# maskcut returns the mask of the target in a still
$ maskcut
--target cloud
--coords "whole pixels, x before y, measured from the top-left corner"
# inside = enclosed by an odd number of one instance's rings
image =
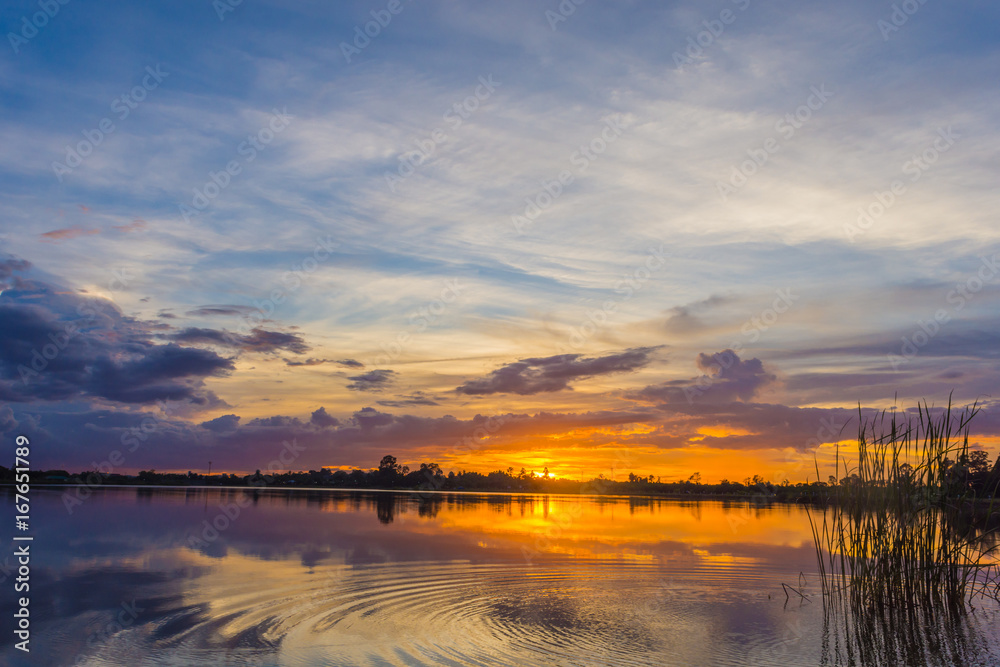
[[[360,375],[352,376],[348,377],[352,382],[347,385],[347,389],[358,391],[380,391],[392,382],[395,371],[382,369],[376,369]]]
[[[255,308],[247,306],[235,305],[206,305],[187,312],[186,316],[197,317],[230,316],[244,316],[256,310]]]
[[[282,360],[289,366],[317,366],[329,363],[340,363],[327,359],[309,358],[299,361],[286,358]]]
[[[438,401],[426,396],[419,391],[409,395],[405,395],[400,398],[392,400],[383,400],[377,401],[378,404],[387,407],[400,408],[414,406],[432,406],[441,405]]]
[[[356,368],[363,368],[364,364],[363,363],[353,359],[343,359],[335,362],[338,364],[345,367]]]
[[[366,407],[356,412],[353,416],[353,422],[359,426],[362,431],[370,431],[378,427],[391,424],[395,421],[395,417],[388,413],[383,413],[371,407]]]
[[[233,414],[228,414],[200,423],[201,427],[213,432],[219,433],[223,433],[235,431],[239,427],[240,416]]]
[[[271,352],[283,349],[296,354],[303,354],[311,349],[298,334],[277,332],[256,328],[249,334],[241,337],[241,346],[244,350],[256,352]]]
[[[630,443],[634,445],[648,444],[663,448],[680,448],[696,443],[700,446],[718,449],[743,450],[761,450],[791,448],[800,451],[811,451],[823,443],[831,443],[850,438],[857,426],[858,408],[804,408],[775,404],[697,401],[690,404],[685,401],[661,404],[657,407],[664,413],[661,427],[652,433],[639,435]],[[708,436],[703,433],[705,427],[728,432]],[[869,418],[877,414],[877,410],[865,409],[862,417]],[[812,460],[800,471],[803,477],[812,470]]]
[[[275,352],[282,349],[297,354],[302,354],[311,349],[298,334],[269,331],[258,328],[253,329],[250,334],[245,335],[219,330],[190,327],[173,334],[163,335],[163,339],[189,344],[210,344],[222,346],[247,352]]]
[[[213,461],[219,469],[248,470],[262,468],[280,455],[288,443],[294,443],[302,454],[288,465],[294,469],[318,468],[324,465],[349,465],[374,466],[384,453],[393,453],[405,460],[437,447],[444,460],[454,453],[478,449],[517,449],[541,436],[596,429],[598,433],[585,446],[605,445],[616,436],[601,433],[635,423],[663,418],[654,411],[591,412],[579,414],[556,413],[479,415],[460,420],[452,416],[428,417],[384,412],[367,406],[341,421],[319,409],[307,420],[285,415],[257,418],[244,423],[233,413],[199,424],[140,411],[96,410],[48,410],[32,421],[14,405],[14,418],[27,436],[48,443],[37,465],[84,470],[94,461],[104,461],[111,450],[127,440],[138,430],[146,436],[135,454],[127,453],[123,469],[155,468],[162,470],[191,468],[191,461]],[[0,426],[12,420],[0,414]]]
[[[737,400],[748,401],[764,386],[776,380],[776,376],[766,371],[758,358],[743,360],[730,348],[714,354],[699,353],[695,361],[698,368],[704,371],[704,375],[686,380],[676,380],[648,386],[643,389],[624,394],[629,399],[654,403],[691,403],[696,400],[703,401],[725,403]]]
[[[132,403],[149,403],[159,399],[176,400],[183,398],[193,398],[189,387],[176,384],[180,379],[223,375],[234,369],[233,362],[207,350],[186,348],[172,344],[151,346],[142,351],[141,356],[122,363],[109,358],[92,359],[91,380],[88,389],[91,394],[118,401]]]
[[[56,242],[73,239],[81,236],[94,235],[101,233],[99,229],[84,229],[77,227],[57,230],[39,234],[43,242]]]
[[[652,360],[651,355],[658,347],[642,347],[627,350],[622,353],[592,358],[581,358],[581,354],[565,354],[542,358],[528,358],[503,366],[483,378],[468,381],[456,388],[457,392],[468,395],[489,395],[499,393],[512,393],[520,395],[527,395],[571,389],[570,382],[599,375],[634,371],[647,365]]]
[[[605,447],[679,449],[694,445],[722,450],[760,451],[789,448],[808,453],[821,444],[850,438],[857,427],[857,408],[800,408],[774,404],[683,402],[644,410],[606,410],[578,413],[554,413],[477,415],[462,419],[448,415],[433,417],[388,413],[369,406],[340,421],[319,408],[307,419],[284,415],[256,418],[244,424],[232,413],[197,425],[175,417],[159,417],[143,411],[56,409],[26,411],[18,405],[0,407],[0,435],[7,436],[14,430],[47,443],[37,465],[83,470],[93,462],[105,460],[111,448],[122,446],[139,428],[146,436],[139,451],[128,456],[123,468],[190,469],[192,461],[213,460],[221,469],[248,470],[265,467],[293,442],[300,454],[288,467],[304,470],[329,465],[375,466],[383,454],[392,453],[404,461],[430,455],[448,465],[473,450],[502,457],[509,452],[522,452],[548,436],[570,434],[574,437],[547,438],[547,447],[596,452]],[[989,402],[973,422],[972,434],[997,435],[1000,431],[1000,404]],[[814,472],[811,457],[797,457],[788,465],[794,467],[793,480]],[[864,409],[861,416],[872,417],[876,411]]]
[[[8,258],[0,261],[0,280],[5,280],[11,277],[14,272],[21,272],[26,271],[32,267],[31,263],[26,260],[15,258]]]
[[[247,426],[252,427],[261,427],[271,429],[289,429],[294,430],[304,426],[303,422],[299,419],[295,417],[280,415],[263,418],[255,418],[248,422]]]
[[[338,419],[328,414],[324,407],[321,407],[311,414],[310,423],[321,428],[332,428],[337,426],[341,423]]]
[[[203,391],[203,378],[223,376],[235,369],[232,360],[207,350],[186,348],[172,343],[160,345],[151,341],[151,323],[123,316],[115,305],[105,300],[86,297],[37,281],[27,290],[6,290],[0,297],[0,400],[18,402],[68,400],[83,397],[100,398],[125,403],[150,403],[160,400],[187,400],[203,405],[219,401]]]

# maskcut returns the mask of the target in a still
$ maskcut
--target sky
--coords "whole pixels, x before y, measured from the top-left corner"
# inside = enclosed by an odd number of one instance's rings
[[[0,62],[0,438],[29,437],[36,467],[69,469],[215,471],[375,466],[385,453],[410,466],[434,460],[447,470],[543,469],[568,477],[643,475],[677,479],[824,479],[835,444],[855,438],[859,419],[883,409],[979,402],[971,442],[996,457],[999,448],[1000,228],[996,223],[1000,141],[1000,6],[987,2],[669,2],[382,0],[331,3],[257,0],[128,3],[7,2],[0,12],[6,43]]]

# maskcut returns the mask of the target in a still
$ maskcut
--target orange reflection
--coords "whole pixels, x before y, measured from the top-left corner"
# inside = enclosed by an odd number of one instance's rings
[[[671,555],[715,564],[751,562],[755,556],[745,553],[734,553],[730,545],[804,548],[811,549],[813,543],[806,512],[802,507],[786,505],[755,506],[751,503],[711,502],[689,503],[648,498],[599,497],[587,496],[477,495],[478,501],[455,494],[442,494],[440,499],[426,493],[420,505],[440,505],[440,512],[417,514],[405,511],[395,516],[410,531],[446,535],[464,534],[476,536],[476,543],[485,549],[501,550],[518,549],[533,555],[555,554],[577,558],[625,558],[643,560]],[[408,503],[401,495],[400,502],[404,506]]]

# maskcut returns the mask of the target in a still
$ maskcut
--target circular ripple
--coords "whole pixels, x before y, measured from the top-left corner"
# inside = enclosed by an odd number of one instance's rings
[[[160,622],[154,634],[155,652],[165,665],[202,660],[212,651],[244,652],[238,664],[327,665],[647,665],[664,650],[663,631],[683,617],[670,602],[677,590],[650,586],[659,580],[657,566],[616,561],[572,562],[542,565],[476,564],[464,562],[391,564],[317,570],[309,577],[273,578],[238,595],[220,593],[233,590],[231,581],[208,581],[190,595],[209,600],[210,609],[195,607]]]
[[[656,563],[620,560],[578,559],[524,564],[479,564],[467,562],[425,562],[315,567],[308,573],[271,564],[247,577],[227,568],[189,582],[182,602],[159,618],[117,634],[101,653],[85,665],[181,665],[204,664],[309,666],[526,666],[763,665],[804,665],[817,663],[821,605],[804,605],[789,612],[761,591],[780,589],[776,573],[734,563],[705,568],[694,563],[670,571]]]

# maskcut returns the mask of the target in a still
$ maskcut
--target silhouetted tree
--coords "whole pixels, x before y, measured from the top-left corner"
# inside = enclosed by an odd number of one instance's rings
[[[396,457],[390,455],[384,455],[379,464],[379,471],[385,474],[393,475],[398,472],[399,468]]]
[[[989,456],[987,452],[983,450],[974,450],[969,453],[968,458],[968,468],[971,475],[976,477],[988,475],[992,467],[989,460]]]

